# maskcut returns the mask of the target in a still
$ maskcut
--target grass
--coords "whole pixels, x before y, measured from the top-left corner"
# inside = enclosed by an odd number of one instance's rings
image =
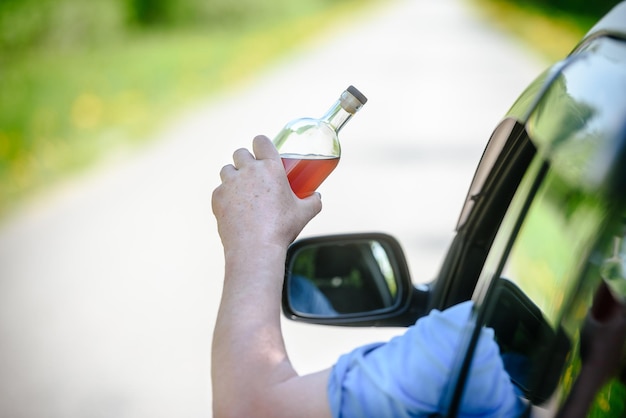
[[[376,0],[366,1],[351,0],[339,2],[317,2],[322,6],[263,21],[212,29],[187,29],[135,34],[89,49],[43,50],[27,51],[0,61],[0,216],[19,204],[23,199],[121,149],[133,148],[148,140],[161,126],[197,102],[246,79],[278,58],[320,34],[343,18],[380,2]]]

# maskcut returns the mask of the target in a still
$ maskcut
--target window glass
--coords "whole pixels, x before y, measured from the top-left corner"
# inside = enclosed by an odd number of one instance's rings
[[[622,219],[599,194],[580,191],[570,185],[537,157],[529,168],[504,218],[481,274],[474,298],[484,315],[481,323],[493,329],[505,367],[512,380],[532,405],[554,412],[566,401],[581,370],[580,351],[581,330],[593,299],[602,282],[601,274],[617,281],[606,289],[613,289],[618,301],[622,300],[623,271],[618,269],[626,265],[621,258],[623,233]],[[623,384],[618,378],[598,392],[590,411],[611,411],[610,416],[622,416],[625,396]]]
[[[594,298],[604,287],[613,296],[615,304],[624,303],[626,255],[623,218],[599,195],[574,189],[537,157],[529,168],[503,220],[480,277],[474,299],[484,313],[482,324],[494,329],[504,365],[514,383],[535,408],[551,416],[572,396],[576,382],[584,380],[580,352],[581,338]],[[625,366],[620,362],[613,371],[615,377],[608,384],[585,389],[593,391],[588,416],[616,417],[626,415]],[[624,352],[620,344],[617,352]],[[577,394],[577,399],[586,398]]]
[[[577,409],[587,409],[587,417],[626,417],[626,364],[624,356],[624,338],[626,337],[624,299],[620,288],[613,287],[611,282],[617,277],[607,277],[607,266],[614,267],[616,258],[620,258],[620,264],[624,264],[623,255],[615,244],[622,241],[624,237],[624,222],[618,222],[613,226],[609,227],[597,246],[588,258],[579,287],[573,295],[571,303],[565,311],[561,321],[562,326],[572,336],[573,348],[566,359],[559,384],[558,395],[561,401],[559,408],[571,407]],[[614,346],[614,350],[600,351],[601,362],[591,364],[590,353],[594,346],[601,348],[606,344]],[[619,317],[610,317],[612,308],[621,313],[621,326],[619,326]],[[576,405],[576,402],[588,398],[592,400],[591,405]],[[601,380],[596,377],[605,374],[607,379]],[[584,357],[588,363],[585,368]]]
[[[501,270],[501,265],[508,244],[518,225],[518,221],[521,217],[527,201],[532,197],[532,190],[542,169],[542,162],[540,158],[535,158],[529,166],[499,228],[478,280],[474,296],[475,301],[480,302],[484,297],[488,289],[495,274]]]
[[[461,228],[466,222],[473,208],[477,198],[482,192],[483,187],[488,176],[493,169],[500,156],[508,141],[512,144],[516,141],[511,140],[511,136],[516,136],[520,134],[514,132],[515,130],[522,131],[522,126],[513,119],[509,118],[503,121],[494,131],[485,149],[475,173],[458,220],[456,229]]]
[[[589,195],[585,195],[572,190],[551,173],[545,179],[526,216],[506,262],[502,276],[512,281],[535,303],[551,325],[555,327],[564,304],[575,287],[583,264],[604,221],[605,209],[602,202]]]
[[[486,322],[495,330],[505,365],[513,380],[534,404],[543,404],[552,396],[565,361],[572,348],[572,335],[565,332],[560,323],[560,319],[567,304],[577,289],[581,272],[605,220],[606,211],[601,200],[572,190],[552,171],[548,171],[530,205],[494,286],[494,316]]]

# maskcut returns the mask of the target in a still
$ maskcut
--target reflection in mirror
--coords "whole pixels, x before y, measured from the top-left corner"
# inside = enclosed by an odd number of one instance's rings
[[[394,272],[393,263],[385,242],[373,239],[352,239],[348,241],[327,243],[314,243],[302,247],[295,252],[288,267],[287,283],[289,303],[293,311],[302,316],[334,317],[346,314],[361,314],[394,307],[399,301],[397,277]]]

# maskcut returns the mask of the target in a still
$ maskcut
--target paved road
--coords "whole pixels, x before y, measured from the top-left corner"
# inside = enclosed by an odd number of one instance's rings
[[[210,207],[211,190],[218,184],[220,167],[229,162],[233,149],[248,145],[256,133],[274,134],[289,118],[320,115],[349,83],[358,86],[371,100],[342,133],[343,159],[338,169],[321,188],[325,209],[307,228],[302,235],[372,230],[391,233],[402,241],[416,282],[426,282],[435,274],[447,246],[475,166],[493,128],[523,88],[546,64],[477,18],[462,0],[425,1],[397,0],[362,15],[241,86],[214,99],[170,126],[146,151],[131,158],[120,158],[38,199],[0,228],[0,416],[14,418],[159,417],[210,417],[210,340],[221,289],[222,253]],[[309,326],[285,322],[286,343],[296,366],[302,373],[329,366],[340,353],[361,343],[390,337],[401,330],[341,329]]]

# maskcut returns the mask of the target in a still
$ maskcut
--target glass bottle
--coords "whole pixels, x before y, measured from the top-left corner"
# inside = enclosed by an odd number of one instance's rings
[[[338,164],[341,152],[338,133],[351,118],[366,102],[367,98],[353,86],[349,86],[341,95],[335,104],[320,119],[308,118],[301,118],[289,122],[274,139],[274,143],[280,154],[292,189],[297,196],[301,198],[311,195]]]

